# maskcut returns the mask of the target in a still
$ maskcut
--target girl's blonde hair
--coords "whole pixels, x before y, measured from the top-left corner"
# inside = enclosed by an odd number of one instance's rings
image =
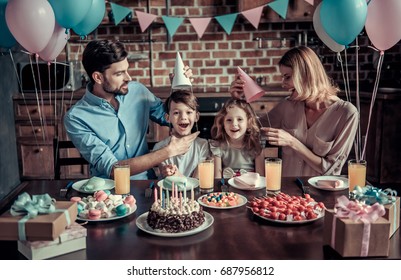
[[[331,96],[336,95],[339,91],[339,89],[328,76],[317,54],[310,48],[304,46],[300,46],[291,49],[285,53],[279,62],[279,66],[285,66],[291,68],[293,72],[292,75],[293,83],[298,95],[294,100],[312,102],[324,100]]]
[[[261,150],[260,137],[260,129],[258,124],[257,117],[252,107],[244,100],[232,99],[227,100],[223,107],[217,114],[214,120],[214,123],[211,129],[211,135],[212,139],[220,143],[229,144],[229,137],[226,132],[224,128],[224,120],[229,110],[235,107],[237,107],[245,111],[248,120],[247,123],[247,131],[243,140],[244,145],[243,150],[249,152],[255,156],[260,154]]]

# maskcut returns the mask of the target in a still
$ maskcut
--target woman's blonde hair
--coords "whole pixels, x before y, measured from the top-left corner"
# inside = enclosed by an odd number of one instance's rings
[[[285,66],[291,68],[293,72],[292,77],[293,83],[298,95],[294,100],[303,101],[312,101],[312,102],[325,100],[330,96],[337,95],[339,89],[328,76],[317,54],[310,48],[304,46],[300,46],[291,49],[285,53],[279,62],[279,66]]]
[[[261,150],[260,139],[260,128],[258,124],[257,117],[252,107],[244,100],[232,99],[227,100],[223,107],[217,114],[214,120],[214,123],[211,129],[211,135],[212,139],[220,143],[229,144],[229,137],[226,132],[224,128],[224,120],[229,110],[235,107],[242,109],[246,113],[247,119],[247,131],[243,140],[244,145],[243,150],[255,156],[260,154]]]

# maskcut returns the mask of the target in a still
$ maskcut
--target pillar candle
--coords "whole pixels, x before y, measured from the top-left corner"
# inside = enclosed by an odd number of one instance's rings
[[[180,210],[182,213],[182,192],[180,192],[179,196]]]
[[[154,188],[154,201],[156,204],[157,200],[157,188]]]
[[[173,181],[172,184],[172,197],[171,195],[172,201],[174,201],[174,194],[175,186]]]
[[[187,200],[187,194],[186,183],[184,183],[184,202],[188,201]]]
[[[161,184],[160,187],[160,203],[162,206],[162,200],[163,192],[163,188]]]

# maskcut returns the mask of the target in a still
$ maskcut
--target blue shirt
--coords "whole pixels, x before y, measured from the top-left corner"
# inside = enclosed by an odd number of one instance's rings
[[[149,153],[146,138],[149,123],[149,119],[159,124],[164,125],[168,124],[164,117],[165,113],[162,101],[148,90],[145,86],[137,82],[130,82],[128,88],[128,94],[115,96],[119,103],[119,108],[117,112],[112,105],[104,99],[98,97],[91,93],[93,86],[89,84],[83,97],[69,110],[64,118],[64,124],[69,137],[85,159],[90,163],[90,171],[92,176],[97,176],[107,178],[110,176],[113,164],[118,161],[143,155]],[[144,172],[130,177],[135,180],[154,178],[148,174],[149,170]]]

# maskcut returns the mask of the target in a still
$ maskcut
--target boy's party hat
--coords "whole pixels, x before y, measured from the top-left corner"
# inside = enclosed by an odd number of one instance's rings
[[[182,60],[181,56],[179,52],[177,52],[176,60],[175,65],[174,76],[172,84],[172,89],[176,89],[192,87],[192,86],[191,82],[189,78],[185,76],[184,64]]]

